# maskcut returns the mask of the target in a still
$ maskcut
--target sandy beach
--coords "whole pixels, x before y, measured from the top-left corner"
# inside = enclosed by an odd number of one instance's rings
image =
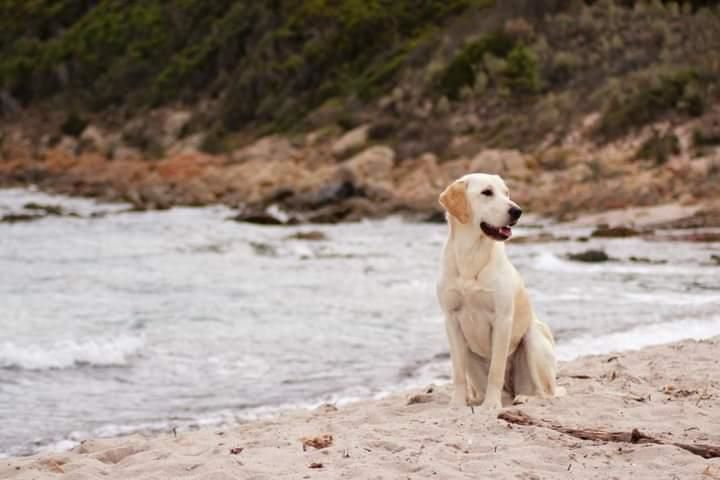
[[[687,341],[630,352],[581,358],[561,365],[559,383],[569,392],[565,397],[551,400],[535,399],[505,408],[506,419],[499,418],[498,412],[448,408],[447,386],[442,385],[336,408],[328,404],[313,411],[296,411],[226,429],[209,429],[146,438],[138,435],[122,438],[87,441],[72,451],[0,460],[0,479],[167,479],[182,478],[202,480],[331,478],[364,479],[484,478],[548,479],[553,478],[720,479],[720,458],[709,459],[672,444],[720,446],[720,388],[718,351],[720,338],[706,340]],[[561,428],[623,432],[628,436],[635,429],[668,445],[582,439],[557,430]],[[508,422],[509,415],[525,414],[543,425],[525,426]],[[304,449],[303,439],[310,440]]]

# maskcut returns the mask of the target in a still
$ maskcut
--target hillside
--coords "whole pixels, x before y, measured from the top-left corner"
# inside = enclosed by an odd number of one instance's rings
[[[351,199],[358,216],[374,213],[369,204],[384,205],[381,211],[433,210],[436,190],[451,178],[470,169],[501,172],[521,185],[531,183],[547,192],[527,194],[525,200],[544,213],[561,214],[569,208],[591,209],[683,199],[688,202],[713,196],[719,169],[720,115],[718,111],[720,55],[720,2],[546,1],[435,0],[419,1],[358,0],[248,1],[7,1],[0,2],[0,90],[2,158],[0,172],[4,184],[35,183],[63,191],[128,199],[144,207],[220,202],[261,207],[277,201],[292,210],[313,210]],[[546,196],[568,181],[579,185],[565,206],[547,209]],[[248,191],[247,182],[268,186]],[[347,218],[334,212],[329,220]]]

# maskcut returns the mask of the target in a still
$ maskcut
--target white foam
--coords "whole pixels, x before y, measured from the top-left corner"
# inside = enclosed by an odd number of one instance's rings
[[[124,336],[113,339],[105,338],[79,341],[69,340],[64,340],[52,345],[46,346],[36,345],[20,346],[10,342],[0,343],[0,368],[18,368],[28,370],[40,370],[69,368],[80,365],[103,366],[122,366],[128,364],[131,357],[138,354],[144,346],[144,338]]]
[[[558,360],[567,361],[583,356],[638,349],[649,346],[657,345],[690,339],[701,339],[720,335],[720,316],[707,320],[683,320],[664,323],[644,325],[629,330],[602,335],[592,334],[583,335],[564,342],[558,342],[557,349]]]

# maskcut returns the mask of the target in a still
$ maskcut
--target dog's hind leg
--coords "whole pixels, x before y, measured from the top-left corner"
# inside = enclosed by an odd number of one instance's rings
[[[556,383],[557,366],[554,349],[554,341],[548,326],[534,318],[521,343],[514,354],[513,363],[513,386],[515,395],[532,396],[539,396],[545,398],[551,398],[560,395],[562,390],[557,388]]]

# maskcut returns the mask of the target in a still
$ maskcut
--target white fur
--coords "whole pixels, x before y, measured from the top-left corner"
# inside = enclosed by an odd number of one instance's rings
[[[507,186],[498,175],[470,174],[456,181],[464,185],[467,205],[470,209],[470,220],[463,223],[448,212],[449,235],[443,250],[441,274],[437,288],[439,301],[445,316],[452,363],[453,405],[468,405],[479,404],[488,409],[502,408],[503,400],[510,403],[517,395],[551,397],[559,393],[556,383],[556,365],[553,337],[548,327],[537,319],[531,306],[522,278],[506,256],[504,243],[488,237],[479,226],[483,222],[499,228],[512,223],[508,209],[518,206],[509,199]],[[488,188],[494,193],[488,196]]]

